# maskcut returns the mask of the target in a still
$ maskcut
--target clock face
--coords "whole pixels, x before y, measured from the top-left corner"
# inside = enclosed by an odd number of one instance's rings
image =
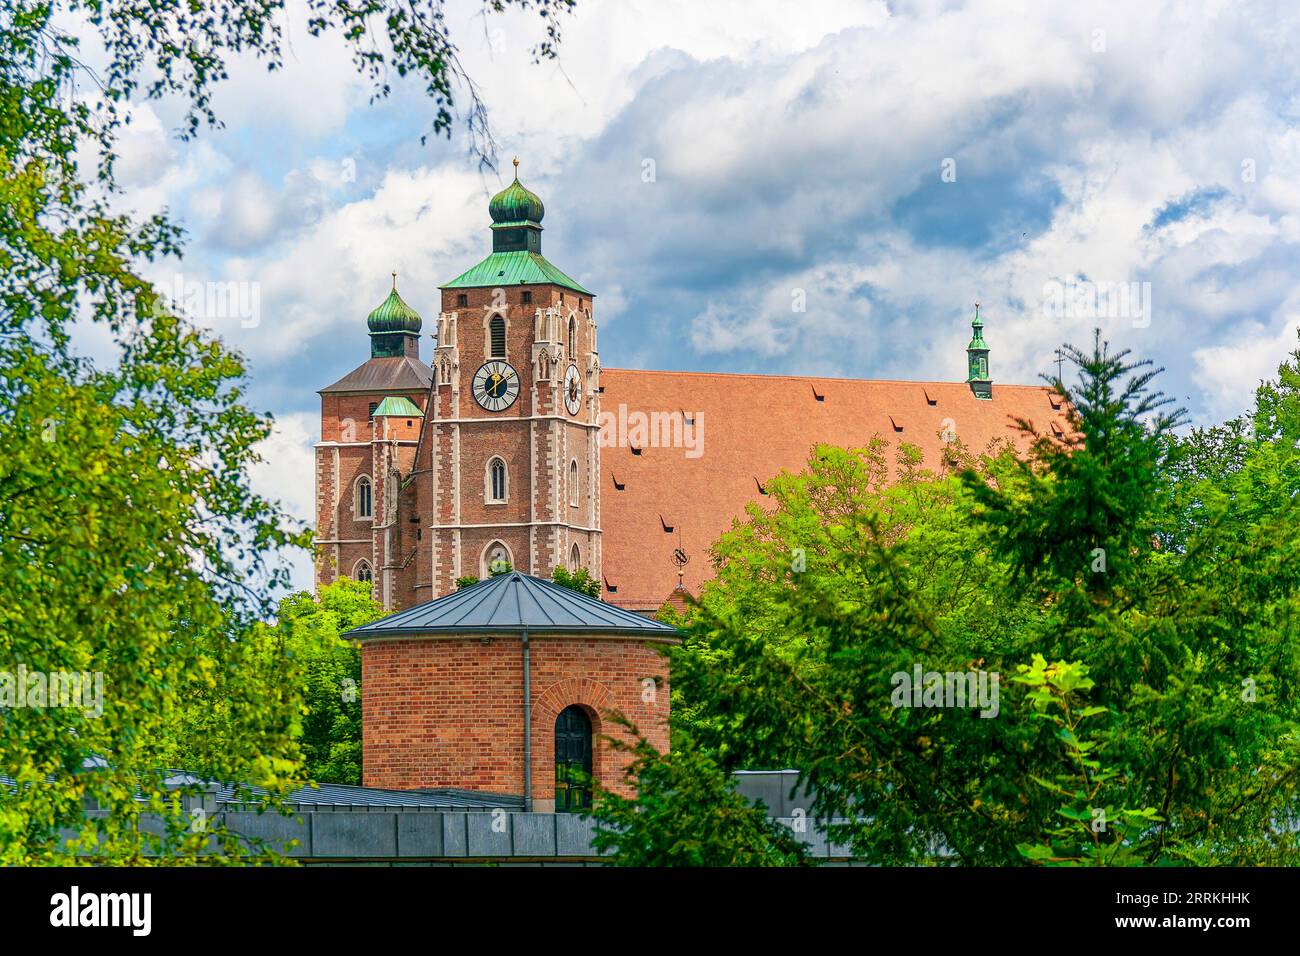
[[[516,371],[506,361],[494,360],[486,363],[478,369],[473,378],[472,391],[475,399],[485,409],[496,412],[509,408],[516,400],[520,391],[520,382]]]
[[[576,415],[580,412],[582,393],[581,377],[577,365],[570,365],[566,371],[564,383],[564,395],[565,405],[570,415]]]

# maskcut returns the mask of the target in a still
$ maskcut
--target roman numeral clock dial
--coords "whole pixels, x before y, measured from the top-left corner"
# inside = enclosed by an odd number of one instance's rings
[[[582,388],[581,375],[576,365],[570,364],[566,372],[564,386],[564,399],[567,410],[572,415],[577,415],[581,408]]]
[[[478,369],[472,380],[472,392],[476,401],[488,411],[497,412],[507,409],[514,403],[520,393],[520,380],[514,368],[505,361],[489,361]]]

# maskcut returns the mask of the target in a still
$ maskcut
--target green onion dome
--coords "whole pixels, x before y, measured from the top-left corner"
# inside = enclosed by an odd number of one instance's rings
[[[370,332],[375,334],[394,333],[419,333],[422,326],[422,320],[418,313],[403,301],[396,291],[394,274],[394,286],[386,300],[368,315],[368,324]]]
[[[489,213],[494,223],[534,222],[540,223],[544,215],[544,205],[538,196],[520,184],[518,177],[519,161],[516,157],[514,161],[515,171],[515,179],[507,188],[494,196],[489,203]]]

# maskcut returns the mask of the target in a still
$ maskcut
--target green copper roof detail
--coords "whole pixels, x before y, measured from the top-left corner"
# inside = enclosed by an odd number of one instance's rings
[[[408,333],[419,334],[423,322],[417,312],[403,301],[396,291],[395,284],[396,275],[394,272],[394,283],[393,288],[386,300],[369,314],[368,323],[370,334],[375,335],[394,333]]]
[[[975,317],[972,323],[973,335],[972,339],[967,348],[970,349],[974,348],[987,349],[988,347],[982,337],[983,322],[979,317],[979,304],[977,303],[975,307]]]
[[[544,215],[544,205],[539,197],[521,185],[518,179],[518,171],[519,161],[517,157],[513,160],[515,168],[515,178],[511,184],[492,198],[489,204],[489,213],[494,223],[510,223],[523,222],[540,223]]]
[[[968,375],[967,382],[975,396],[980,399],[991,399],[992,380],[989,373],[988,347],[982,336],[983,323],[979,316],[979,306],[977,302],[974,321],[972,322],[973,336],[967,348],[968,360]]]
[[[519,159],[515,158],[515,181],[491,200],[489,210],[492,220],[492,252],[487,258],[440,288],[448,289],[487,288],[524,285],[557,285],[585,295],[593,294],[550,263],[541,253],[541,220],[545,212],[541,200],[518,182]]]
[[[524,251],[495,252],[441,288],[448,289],[488,287],[534,284],[552,284],[564,287],[583,294],[592,295],[589,291],[555,267],[539,253]]]
[[[422,411],[408,399],[404,397],[396,397],[388,396],[378,405],[373,414],[374,417],[384,416],[407,417],[422,417]]]

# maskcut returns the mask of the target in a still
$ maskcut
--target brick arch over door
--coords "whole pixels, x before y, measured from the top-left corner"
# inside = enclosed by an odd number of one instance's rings
[[[610,757],[608,744],[601,737],[606,732],[604,714],[616,707],[614,696],[606,685],[586,677],[570,677],[553,683],[533,699],[533,786],[534,800],[552,800],[554,796],[555,726],[559,714],[572,704],[581,706],[592,723],[592,773],[595,780],[606,786],[620,782],[609,777],[616,769]]]

